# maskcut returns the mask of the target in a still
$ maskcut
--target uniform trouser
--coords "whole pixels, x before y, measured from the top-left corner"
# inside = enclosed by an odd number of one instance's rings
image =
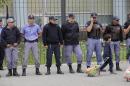
[[[87,44],[88,42],[87,47],[87,56],[86,54],[87,58],[86,66],[91,66],[91,61],[92,55],[94,51],[96,52],[97,64],[100,65],[102,64],[102,59],[101,52],[101,48],[102,48],[100,39],[96,39],[88,38]]]
[[[49,44],[48,47],[47,52],[45,53],[47,53],[46,57],[47,61],[46,59],[46,65],[47,67],[51,67],[52,63],[52,57],[53,53],[54,53],[56,61],[56,66],[61,66],[60,57],[60,45],[56,44]]]
[[[5,51],[7,63],[7,67],[8,69],[12,69],[17,67],[18,53],[18,48],[16,47],[9,47],[11,48],[6,48]]]
[[[126,41],[127,53],[127,56],[129,57],[127,57],[130,64],[130,55],[128,55],[128,54],[129,52],[130,53],[130,52],[127,51],[129,51],[130,45],[130,39],[129,37]]]
[[[115,41],[117,42],[112,42],[111,45],[111,49],[112,53],[115,53],[115,57],[116,63],[119,63],[120,61],[120,41]]]
[[[25,42],[24,54],[23,59],[23,68],[27,68],[28,60],[30,50],[31,50],[35,61],[35,67],[38,68],[40,67],[40,64],[38,52],[38,43],[36,42],[31,42],[33,43],[27,42]]]
[[[4,48],[2,47],[0,47],[0,67],[3,67],[3,62],[5,54]]]
[[[82,62],[82,51],[80,47],[80,45],[65,45],[64,48],[64,56],[68,65],[71,65],[72,64],[71,57],[73,51],[76,55],[77,59],[77,64],[81,64]]]
[[[101,67],[103,68],[107,66],[108,63],[109,65],[109,70],[112,71],[113,69],[113,63],[112,58],[112,54],[110,46],[110,44],[105,44],[104,49],[103,57],[104,61],[104,65]],[[109,58],[108,59],[108,57],[109,57]]]

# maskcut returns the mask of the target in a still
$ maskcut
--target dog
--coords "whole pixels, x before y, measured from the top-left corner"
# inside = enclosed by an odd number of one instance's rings
[[[87,68],[85,71],[85,72],[88,76],[89,77],[95,77],[99,75],[100,75],[100,66],[98,65],[96,65],[90,68]]]
[[[124,74],[124,78],[125,78],[127,82],[130,82],[130,65],[126,70]]]

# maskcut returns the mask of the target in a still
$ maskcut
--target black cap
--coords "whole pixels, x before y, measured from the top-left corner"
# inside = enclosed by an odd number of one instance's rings
[[[111,19],[114,20],[121,20],[116,16],[115,16]]]
[[[91,13],[91,17],[97,17],[98,14],[94,12],[95,13]]]
[[[28,19],[34,19],[34,15],[30,15],[29,14]]]
[[[59,20],[54,17],[54,16],[50,16],[49,19],[50,20]]]
[[[75,17],[74,14],[71,13],[67,16],[70,17]]]

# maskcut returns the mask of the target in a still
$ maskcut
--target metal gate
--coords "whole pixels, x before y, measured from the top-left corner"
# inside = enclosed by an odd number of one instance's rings
[[[11,17],[13,17],[16,21],[16,25],[21,29],[22,26],[27,23],[27,17],[29,14],[33,14],[35,17],[36,23],[40,25],[41,27],[47,23],[48,21],[48,17],[50,16],[54,16],[58,18],[58,24],[60,24],[64,23],[67,18],[67,16],[69,13],[73,13],[76,17],[76,19],[80,26],[80,30],[82,31],[82,30],[85,26],[86,22],[90,19],[90,13],[95,12],[99,13],[98,14],[98,20],[103,24],[101,25],[105,26],[110,23],[113,15],[116,16],[118,16],[120,19],[120,24],[123,25],[126,20],[126,17],[127,15],[130,11],[130,0],[0,0],[0,18],[1,16],[3,20],[3,24],[6,25],[6,18]],[[86,32],[81,32],[81,47],[83,51],[83,57],[85,62],[86,56],[86,46],[85,39],[87,39],[86,34]],[[40,52],[39,51],[41,62],[41,63],[45,63],[45,56],[46,50],[42,47],[42,43],[40,40],[39,44],[39,48]],[[124,60],[126,56],[126,50],[125,46],[121,46],[121,58]],[[22,42],[19,48],[20,56],[19,54],[20,59],[20,63],[22,62],[23,48],[23,42]],[[33,60],[31,58],[30,60],[30,64],[31,64]],[[77,61],[75,60],[77,59],[73,58],[74,61]],[[29,56],[32,57],[32,55]],[[74,55],[73,57],[75,57]],[[43,59],[44,57],[44,61]]]

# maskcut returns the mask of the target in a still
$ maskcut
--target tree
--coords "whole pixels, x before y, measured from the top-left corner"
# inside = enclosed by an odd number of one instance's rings
[[[6,18],[7,20],[9,16],[8,5],[8,0],[0,0],[0,8],[2,8],[6,7]]]
[[[8,0],[0,0],[0,7],[3,7],[8,4],[7,1]]]

